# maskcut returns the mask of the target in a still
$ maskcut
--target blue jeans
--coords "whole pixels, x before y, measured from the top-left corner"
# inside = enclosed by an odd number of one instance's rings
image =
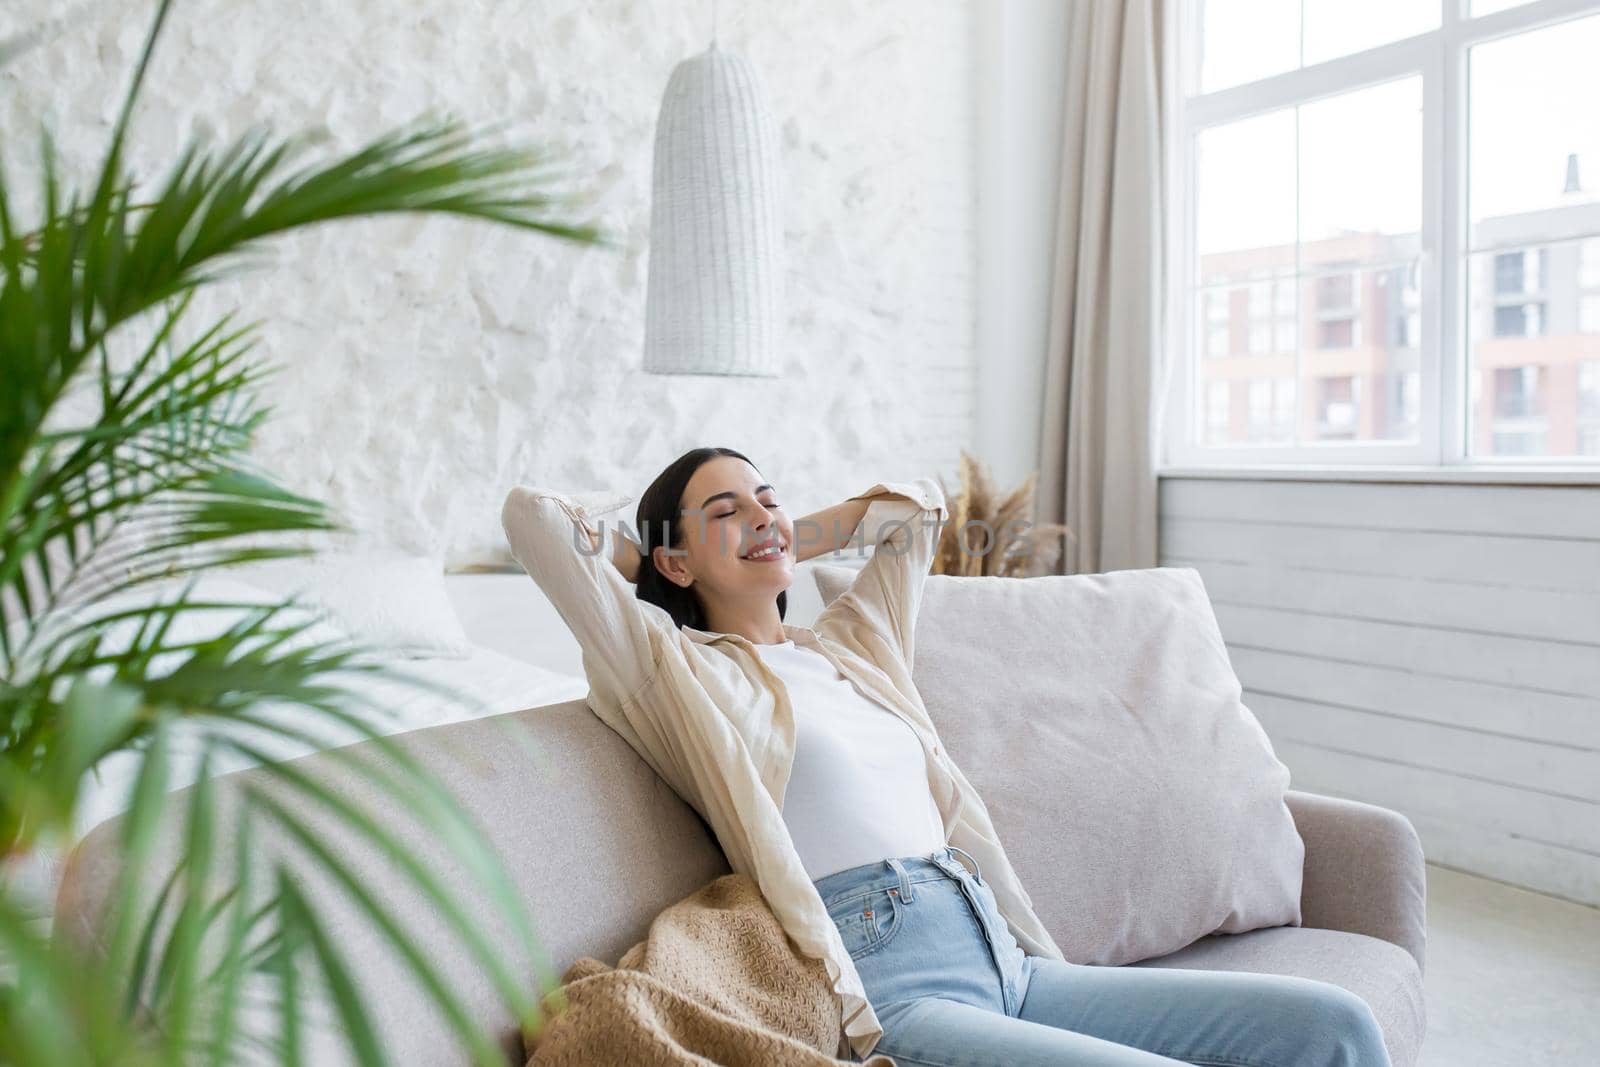
[[[1240,1067],[1390,1067],[1381,1031],[1367,1003],[1340,986],[1312,979],[1259,973],[1081,965],[1025,954],[1011,934],[975,861],[964,851],[949,845],[926,856],[885,859],[831,874],[814,882],[861,976],[865,992],[885,1031],[873,1052],[887,1054],[903,1067],[1170,1067],[1175,1063]],[[966,855],[972,871],[955,858]]]

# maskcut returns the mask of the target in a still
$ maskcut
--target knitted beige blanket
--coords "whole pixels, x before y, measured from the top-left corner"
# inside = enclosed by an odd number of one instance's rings
[[[798,954],[751,877],[729,873],[658,913],[645,939],[626,951],[615,969],[592,957],[580,957],[565,971],[561,987],[544,998],[548,1018],[537,1038],[527,1034],[528,1067],[723,1065],[820,1067],[853,1062],[834,1058],[841,1044],[840,1008],[829,985],[823,961]],[[895,1067],[888,1055],[873,1055],[865,1062],[873,1067]]]

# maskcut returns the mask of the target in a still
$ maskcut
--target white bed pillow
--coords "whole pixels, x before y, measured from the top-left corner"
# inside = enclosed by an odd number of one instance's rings
[[[321,611],[359,643],[380,646],[406,658],[468,658],[475,648],[465,633],[446,592],[442,562],[438,557],[417,555],[387,549],[326,550],[313,557],[260,561],[229,568],[230,574],[281,597],[293,596]]]
[[[916,627],[915,684],[949,753],[976,788],[1041,919],[1069,961],[1113,966],[1168,954],[1204,936],[1299,923],[1304,846],[1284,799],[1291,775],[1245,704],[1199,572],[1189,567],[1160,567],[1094,574],[1027,578],[928,576]],[[823,599],[830,602],[858,573],[829,565],[815,569]]]

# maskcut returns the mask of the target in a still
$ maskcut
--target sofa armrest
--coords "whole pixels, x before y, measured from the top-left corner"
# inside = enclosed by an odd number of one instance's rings
[[[1302,898],[1302,926],[1367,934],[1406,949],[1423,969],[1426,937],[1426,874],[1421,843],[1411,822],[1399,812],[1371,804],[1290,789],[1285,799],[1305,846]]]

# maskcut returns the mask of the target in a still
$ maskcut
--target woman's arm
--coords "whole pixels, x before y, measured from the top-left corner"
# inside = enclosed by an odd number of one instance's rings
[[[595,520],[630,503],[633,498],[623,495],[598,498],[591,496],[576,497],[541,489],[533,489],[524,491],[564,501],[574,517],[580,517],[579,525],[587,539],[588,550],[596,555],[604,551],[610,561],[628,582],[637,584],[642,558],[638,544],[623,535],[620,523],[603,520],[613,531],[610,546],[602,549],[602,529]]]
[[[642,557],[639,546],[617,530],[614,534],[609,552],[610,561],[629,583],[637,583]],[[598,532],[592,532],[591,542],[598,551],[600,537]]]
[[[909,667],[913,660],[915,624],[921,600],[922,587],[932,565],[948,510],[941,485],[932,478],[924,477],[905,482],[879,482],[844,503],[866,507],[860,522],[861,543],[875,545],[873,552],[847,589],[825,607],[813,625],[820,631],[834,619],[853,618],[881,635]]]
[[[836,551],[849,543],[866,512],[869,503],[867,499],[851,498],[798,519],[794,521],[795,557],[797,563]]]
[[[637,576],[639,553],[612,523],[609,553],[603,551],[601,531],[581,503],[566,495],[545,489],[517,485],[509,493],[502,508],[502,522],[513,556],[541,588],[576,637],[584,653],[584,664],[592,687],[602,688],[617,702],[633,697],[654,674],[656,657],[651,631],[653,606],[638,600],[631,579]]]

